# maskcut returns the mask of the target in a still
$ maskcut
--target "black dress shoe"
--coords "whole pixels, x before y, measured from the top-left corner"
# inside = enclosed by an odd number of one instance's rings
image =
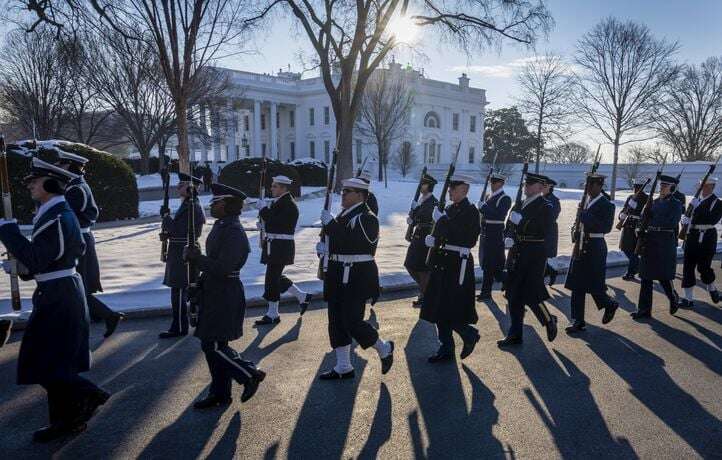
[[[678,311],[680,304],[679,299],[680,301],[678,294],[674,293],[674,298],[670,302],[670,314],[673,315]]]
[[[710,292],[710,296],[713,303],[717,304],[720,300],[720,296],[719,291],[715,290]]]
[[[255,321],[255,325],[264,325],[279,324],[280,322],[280,316],[276,318],[272,318],[266,315],[265,315],[260,319]]]
[[[547,336],[549,342],[553,342],[557,335],[558,331],[558,323],[556,315],[550,315],[550,319],[546,326]]]
[[[355,374],[355,370],[347,371],[349,372],[339,374],[333,369],[332,369],[319,375],[319,380],[338,380],[349,379],[354,378]]]
[[[484,301],[492,299],[492,296],[490,292],[481,292],[476,296],[476,300],[479,301]]]
[[[682,308],[688,309],[692,309],[694,305],[693,301],[691,301],[685,298],[683,298],[679,300],[679,307]]]
[[[4,319],[0,321],[0,347],[6,344],[11,334],[13,323],[13,321]]]
[[[307,310],[312,299],[312,294],[308,293],[305,296],[304,300],[299,304],[300,312],[300,316],[303,316]]]
[[[603,324],[607,324],[612,321],[619,306],[619,302],[612,300],[609,305],[605,307],[603,316],[602,321]]]
[[[386,357],[382,358],[381,357],[382,370],[382,374],[386,374],[391,368],[393,364],[393,360],[394,342],[392,341],[388,341],[389,344],[391,349],[389,353]]]
[[[423,299],[419,298],[412,302],[412,307],[415,308],[421,308],[421,307],[423,304]]]
[[[571,325],[566,327],[565,330],[567,334],[573,334],[584,331],[586,327],[586,323],[583,321],[574,321]]]
[[[453,351],[448,352],[440,350],[437,353],[427,358],[428,363],[437,363],[453,361],[455,360],[455,355]]]
[[[115,313],[105,320],[106,326],[106,332],[104,333],[104,337],[107,338],[114,333],[120,321],[125,318],[125,314],[119,312],[115,312]]]
[[[228,405],[233,402],[231,397],[220,397],[210,394],[203,399],[198,401],[193,404],[193,408],[199,410],[214,408]]]
[[[78,420],[82,422],[87,422],[92,418],[98,408],[107,402],[111,395],[111,394],[99,388],[98,389],[87,394],[80,404],[80,407],[78,413]]]
[[[166,331],[168,332],[164,332],[160,333],[158,337],[162,339],[171,338],[181,337],[187,335],[187,332],[182,332]]]
[[[244,384],[244,389],[241,396],[241,402],[246,402],[254,396],[258,389],[259,385],[266,377],[266,373],[260,369],[256,369],[253,376]]]
[[[460,357],[462,360],[469,356],[473,351],[476,345],[480,339],[480,335],[478,331],[474,330],[474,336],[468,339],[463,339],[463,345],[462,350],[460,354]]]
[[[34,432],[33,439],[35,442],[44,443],[50,442],[64,437],[80,433],[86,429],[87,425],[82,422],[78,423],[58,423],[50,425]]]
[[[651,310],[643,310],[641,311],[631,312],[631,317],[636,320],[641,319],[647,318],[651,318]]]
[[[636,281],[637,279],[635,275],[627,273],[628,274],[623,275],[622,278],[623,280],[628,281]]]
[[[524,342],[523,341],[522,337],[514,336],[508,336],[501,340],[497,341],[497,346],[501,348],[512,346],[520,345]]]

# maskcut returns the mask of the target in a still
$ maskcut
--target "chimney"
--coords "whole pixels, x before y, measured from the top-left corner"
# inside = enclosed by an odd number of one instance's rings
[[[470,79],[468,78],[466,73],[462,73],[462,76],[458,78],[459,83],[459,87],[463,90],[468,90],[469,88],[469,83]]]

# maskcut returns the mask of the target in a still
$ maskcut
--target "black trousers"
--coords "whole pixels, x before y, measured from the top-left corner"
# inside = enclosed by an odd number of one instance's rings
[[[586,292],[577,290],[572,290],[571,295],[571,315],[573,320],[584,322],[585,320],[585,308]],[[599,311],[610,306],[613,300],[605,293],[590,293]]]
[[[482,279],[481,293],[491,293],[494,281],[498,282],[503,283],[504,279],[504,271],[502,266],[498,269],[493,271],[489,270],[483,270]]]
[[[48,403],[48,411],[50,424],[55,424],[73,421],[78,416],[82,401],[89,394],[100,391],[100,389],[92,382],[76,374],[67,378],[59,380],[55,380],[41,384],[47,393]]]
[[[201,340],[201,348],[205,355],[211,377],[210,394],[220,398],[227,399],[231,397],[231,393],[232,379],[242,385],[249,381],[256,372],[256,367],[254,363],[242,359],[236,351],[229,347],[227,342],[223,341],[215,341]]]
[[[266,267],[263,298],[270,302],[279,301],[281,294],[286,292],[294,283],[282,273],[285,267],[283,264],[268,264]]]
[[[436,324],[438,337],[439,341],[441,344],[439,352],[443,354],[453,354],[455,346],[453,338],[453,332],[455,332],[464,340],[468,340],[477,334],[477,330],[472,326],[468,324],[455,324],[440,322]]]
[[[86,299],[89,311],[90,318],[94,321],[104,321],[108,319],[116,313],[111,309],[104,303],[98,299],[95,295],[86,293]]]
[[[518,337],[522,337],[525,311],[525,306],[523,303],[513,302],[509,304],[509,311],[511,319],[511,323],[508,334],[509,336]],[[551,316],[545,304],[542,302],[528,305],[529,308],[534,314],[542,325],[542,326],[546,327],[550,320]]]
[[[169,331],[174,332],[187,333],[189,328],[188,308],[187,299],[187,290],[184,288],[171,288],[172,322]]]
[[[653,289],[653,280],[649,279],[642,279],[640,283],[640,293],[638,305],[638,311],[643,312],[650,311],[652,307]],[[675,292],[671,280],[657,280],[662,287],[668,299],[672,302],[676,300]]]
[[[714,283],[716,276],[711,266],[716,250],[716,243],[717,239],[707,239],[712,244],[700,244],[698,240],[699,236],[698,230],[689,234],[685,243],[685,248],[683,264],[683,272],[682,287],[684,288],[696,286],[696,278],[695,269],[699,272],[701,281],[706,284]]]
[[[639,261],[639,257],[634,250],[630,251],[624,251],[625,256],[627,257],[629,261],[626,275],[636,275],[638,272]]]
[[[346,299],[333,300],[328,302],[328,326],[330,342],[332,348],[336,348],[348,345],[354,340],[364,349],[368,348],[375,344],[379,337],[378,332],[368,323],[364,321],[366,301],[359,299],[350,298]]]

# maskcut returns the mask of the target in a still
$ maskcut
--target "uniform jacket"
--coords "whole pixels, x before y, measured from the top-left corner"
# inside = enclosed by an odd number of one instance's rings
[[[557,257],[558,252],[558,246],[559,232],[557,220],[561,212],[561,206],[559,198],[552,193],[551,193],[543,197],[551,203],[552,211],[552,223],[549,236],[545,240],[547,258]]]
[[[690,258],[696,259],[701,254],[715,255],[718,235],[715,225],[719,222],[722,217],[722,201],[714,193],[702,199],[697,207],[693,211],[690,225],[684,243],[685,255],[685,259]],[[694,229],[700,225],[711,225],[712,227],[708,229]]]
[[[650,230],[646,234],[640,261],[639,271],[641,279],[668,280],[674,279],[676,270],[677,229],[682,213],[682,203],[672,197],[655,199],[651,206]]]
[[[475,291],[474,260],[471,250],[476,243],[480,232],[480,218],[478,209],[465,198],[461,202],[448,205],[445,211],[446,216],[439,219],[434,228],[434,237],[443,242],[431,268],[429,283],[425,292],[420,314],[421,319],[434,323],[470,324],[478,321],[475,305]],[[469,248],[465,266],[463,284],[459,284],[463,258],[458,252],[445,248],[450,245]]]
[[[200,307],[198,323],[194,334],[201,339],[209,341],[232,341],[242,336],[242,324],[244,319],[246,306],[244,288],[238,273],[246,263],[250,250],[247,236],[240,223],[239,216],[229,216],[215,221],[206,241],[206,255],[201,255],[197,262],[201,272],[199,300]]]
[[[644,207],[648,199],[648,195],[643,191],[638,194],[637,200],[637,207],[634,209],[628,209],[627,214],[631,217],[627,218],[621,231],[620,242],[620,248],[624,253],[634,252],[637,242],[637,238],[636,229],[639,224],[639,218]],[[628,203],[635,195],[631,195],[625,200],[625,207]]]
[[[503,269],[505,262],[504,231],[504,223],[512,203],[511,197],[505,194],[502,188],[498,193],[487,198],[479,209],[481,224],[481,229],[479,243],[479,262],[481,267],[485,270],[489,270],[495,272]]]
[[[408,248],[404,265],[407,269],[415,271],[428,271],[426,264],[426,260],[428,249],[425,245],[425,237],[430,233],[433,226],[432,213],[434,208],[438,206],[438,200],[432,194],[419,205],[411,211],[410,216],[413,221],[413,228],[412,239]]]
[[[81,275],[86,293],[91,294],[97,292],[102,292],[102,286],[100,280],[100,275],[99,264],[95,244],[95,240],[94,236],[90,230],[99,216],[99,209],[95,201],[91,189],[82,175],[70,182],[65,191],[65,198],[68,204],[75,214],[80,226],[82,230],[82,235],[86,247],[84,255],[79,258],[77,268],[78,273]]]
[[[185,199],[174,215],[165,217],[162,224],[163,231],[168,233],[169,237],[169,241],[164,283],[167,287],[183,288],[188,286],[186,265],[183,260],[183,249],[187,244],[187,232],[190,204],[190,199]],[[195,201],[192,208],[195,214],[195,231],[196,237],[200,237],[205,220],[205,215],[199,201]]]
[[[90,369],[89,320],[83,285],[78,274],[37,283],[33,296],[33,309],[23,336],[18,359],[18,384],[36,384],[64,378]],[[32,241],[24,237],[16,224],[0,225],[0,240],[28,271],[25,280],[35,275],[75,268],[77,259],[82,256],[85,246],[77,219],[63,197],[55,197],[49,206],[41,209],[34,222]]]
[[[376,197],[373,193],[369,191],[368,196],[366,203],[371,212],[375,215],[378,216],[379,208],[378,202]]]
[[[266,234],[283,234],[294,235],[299,215],[298,207],[289,192],[276,199],[270,206],[259,210],[259,216],[263,221]],[[266,264],[271,264],[290,265],[294,263],[295,247],[295,242],[292,240],[274,239],[267,237],[264,241],[261,258],[261,263]]]

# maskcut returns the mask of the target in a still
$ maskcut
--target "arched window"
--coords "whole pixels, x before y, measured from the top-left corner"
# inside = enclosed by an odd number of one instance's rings
[[[431,111],[426,114],[424,121],[424,127],[431,128],[440,128],[440,121],[439,117],[435,112]]]

